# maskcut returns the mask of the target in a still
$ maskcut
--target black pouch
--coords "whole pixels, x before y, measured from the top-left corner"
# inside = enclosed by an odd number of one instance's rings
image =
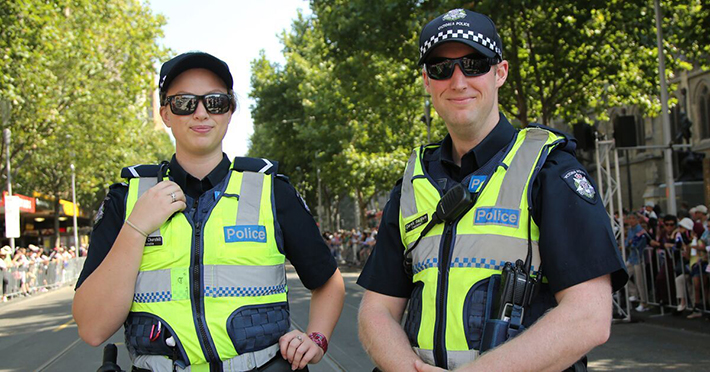
[[[134,355],[162,355],[167,356],[176,361],[180,365],[185,365],[189,362],[180,342],[174,332],[167,323],[160,318],[152,314],[144,313],[131,313],[124,324],[125,343],[130,353]],[[176,346],[172,347],[167,345],[166,340],[171,337],[175,340]],[[151,340],[151,333],[154,335],[153,340]]]
[[[514,337],[524,330],[523,326],[512,321],[499,319],[495,317],[497,310],[492,308],[495,302],[492,297],[498,295],[501,279],[501,275],[493,275],[490,279],[488,291],[488,308],[486,312],[487,317],[484,325],[480,345],[479,352],[483,353],[496,347],[505,342],[509,339]],[[519,310],[521,317],[517,319],[521,322],[522,312],[522,307],[518,308],[514,308],[513,312],[517,313]]]

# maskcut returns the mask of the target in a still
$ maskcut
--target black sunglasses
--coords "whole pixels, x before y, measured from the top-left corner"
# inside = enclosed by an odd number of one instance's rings
[[[430,61],[425,63],[426,70],[429,77],[435,80],[442,80],[449,79],[453,74],[456,65],[458,65],[465,76],[472,77],[483,75],[490,71],[491,66],[499,63],[498,58],[482,58],[478,55],[472,54],[463,57],[450,59],[448,58],[435,58]]]
[[[232,95],[221,93],[210,93],[212,94],[202,95],[182,94],[170,96],[166,98],[165,104],[169,104],[172,112],[176,115],[190,115],[196,111],[199,101],[202,101],[207,112],[211,114],[223,114],[229,111],[231,107]]]

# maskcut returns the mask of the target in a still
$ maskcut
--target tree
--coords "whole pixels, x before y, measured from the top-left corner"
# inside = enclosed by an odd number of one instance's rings
[[[163,157],[169,153],[171,146],[167,134],[155,131],[149,115],[150,94],[154,87],[152,71],[154,62],[166,52],[156,45],[164,20],[151,14],[147,7],[135,1],[114,0],[97,3],[88,0],[72,1],[48,1],[29,0],[21,3],[3,0],[0,4],[0,54],[0,100],[10,103],[10,114],[5,125],[13,131],[11,161],[18,192],[30,193],[37,190],[55,197],[55,212],[58,213],[58,199],[70,197],[70,162],[77,165],[77,198],[80,204],[96,209],[110,183],[118,179],[118,169],[127,164],[150,161],[159,154]]]
[[[295,20],[291,32],[283,35],[285,66],[272,65],[263,55],[253,64],[254,132],[251,153],[284,158],[286,172],[299,171],[295,181],[312,189],[319,168],[329,199],[350,194],[363,210],[372,196],[388,190],[401,173],[410,150],[424,141],[425,127],[419,122],[425,94],[421,86],[421,68],[417,66],[419,32],[426,22],[452,8],[462,7],[490,15],[497,25],[504,43],[504,56],[511,64],[509,79],[500,92],[501,109],[522,127],[535,120],[549,125],[554,119],[569,123],[605,120],[608,107],[637,104],[651,116],[659,112],[656,45],[653,3],[645,0],[577,1],[550,0],[476,1],[464,3],[449,1],[434,2],[411,0],[311,0],[312,17]],[[689,58],[706,59],[710,37],[696,24],[708,24],[708,10],[704,0],[693,0],[689,5],[677,0],[665,0],[666,18],[665,27],[669,77],[675,69],[690,68]],[[441,139],[446,132],[441,120],[434,114],[433,140]],[[697,40],[682,36],[682,32],[691,32]]]

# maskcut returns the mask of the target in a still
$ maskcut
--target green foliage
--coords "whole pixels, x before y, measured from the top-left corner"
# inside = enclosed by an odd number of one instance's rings
[[[522,125],[537,121],[547,124],[558,118],[568,123],[604,120],[610,107],[634,104],[651,116],[661,111],[658,96],[658,58],[653,0],[522,0],[506,1],[484,0],[471,2],[404,0],[313,0],[310,5],[314,16],[296,19],[290,32],[283,34],[285,66],[273,65],[263,55],[253,63],[252,94],[255,129],[250,152],[255,155],[272,157],[285,163],[283,169],[302,190],[312,191],[319,168],[326,193],[332,196],[354,195],[362,207],[378,192],[388,190],[401,173],[408,154],[414,146],[425,141],[426,129],[420,120],[426,95],[421,86],[421,69],[417,65],[419,32],[428,21],[452,8],[463,7],[489,15],[495,22],[503,40],[504,56],[510,63],[508,80],[501,90],[499,100],[503,111]],[[664,0],[664,50],[669,78],[676,70],[691,67],[693,63],[707,63],[710,49],[709,10],[706,0]],[[432,141],[437,141],[446,134],[442,121],[434,114]]]
[[[163,17],[152,15],[147,6],[135,0],[115,0],[96,2],[88,0],[20,1],[0,0],[0,100],[9,103],[9,114],[2,125],[12,131],[11,159],[16,191],[23,193],[37,191],[66,198],[71,198],[70,163],[75,163],[77,171],[77,200],[83,206],[94,209],[103,197],[109,184],[118,180],[119,170],[123,166],[141,162],[150,162],[169,156],[172,146],[166,133],[155,130],[150,114],[151,93],[154,88],[154,62],[166,53],[156,43],[162,33]]]

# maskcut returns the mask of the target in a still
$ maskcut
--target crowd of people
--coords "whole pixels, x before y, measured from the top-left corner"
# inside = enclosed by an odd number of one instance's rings
[[[2,301],[6,303],[9,295],[28,296],[34,293],[46,291],[48,286],[55,284],[57,280],[62,278],[55,276],[66,268],[71,260],[77,257],[86,255],[86,246],[81,246],[78,253],[74,246],[67,247],[62,245],[53,249],[44,248],[30,243],[27,247],[17,247],[14,252],[11,247],[6,245],[0,249],[0,270],[2,274]]]
[[[351,265],[360,267],[364,265],[373,249],[375,245],[377,236],[377,227],[362,230],[354,228],[350,230],[346,230],[340,229],[333,232],[327,231],[322,234],[333,256],[339,264]]]
[[[677,216],[669,214],[662,215],[660,209],[648,201],[642,209],[625,214],[627,258],[626,262],[630,277],[629,290],[630,299],[639,313],[650,309],[650,305],[665,306],[673,306],[675,315],[685,315],[690,319],[709,317],[710,305],[709,296],[710,272],[708,268],[708,253],[710,249],[710,224],[708,220],[708,209],[704,204],[689,208],[686,203],[682,205]]]

